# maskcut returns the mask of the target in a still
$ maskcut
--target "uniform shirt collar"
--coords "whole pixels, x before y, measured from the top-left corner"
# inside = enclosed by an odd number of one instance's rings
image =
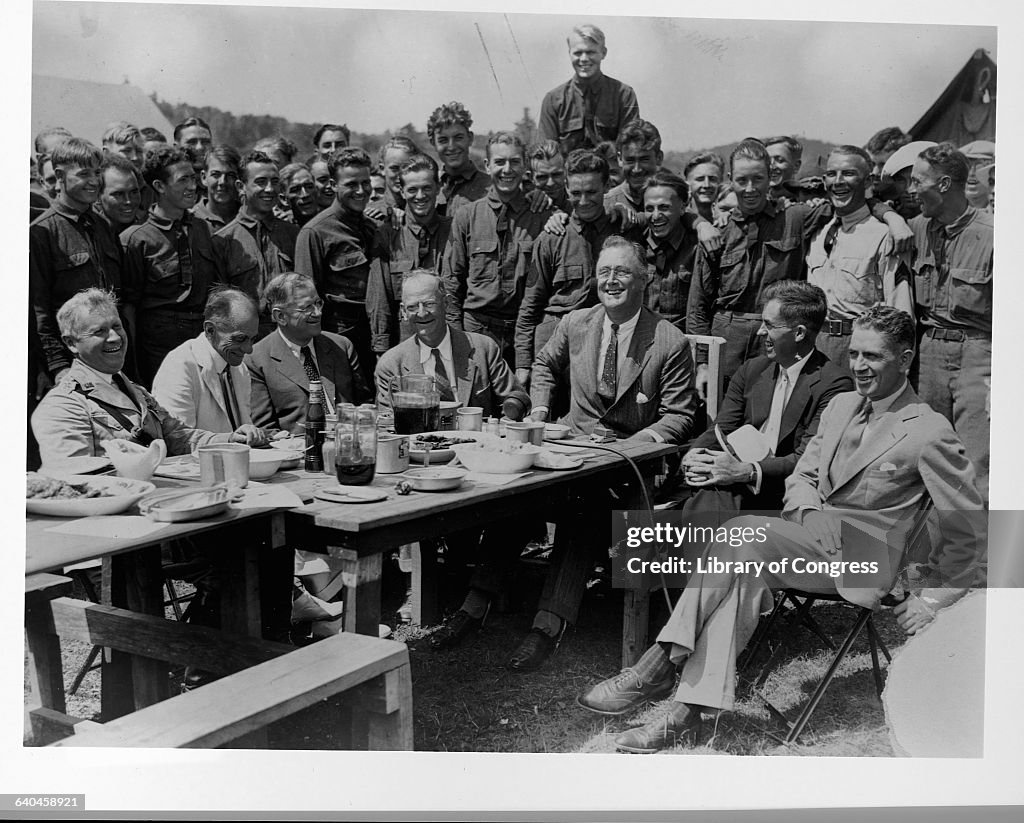
[[[191,213],[187,211],[183,212],[182,216],[176,220],[169,220],[158,215],[155,210],[151,209],[147,220],[151,222],[158,228],[165,231],[171,230],[176,225],[181,225],[187,228],[191,223],[193,218]]]
[[[652,250],[656,250],[662,245],[666,243],[670,245],[673,250],[678,250],[682,244],[686,233],[686,227],[683,219],[680,219],[676,226],[667,237],[660,239],[656,238],[652,233],[648,233],[647,240],[648,247]]]
[[[473,180],[481,172],[475,165],[471,164],[468,168],[463,169],[456,173],[450,173],[447,171],[442,171],[440,181],[441,185],[450,184],[454,184],[461,181],[468,182]]]
[[[87,209],[81,211],[77,211],[69,207],[59,196],[51,202],[51,208],[59,214],[75,222],[79,222],[83,215],[91,210]]]
[[[585,228],[593,228],[600,232],[604,230],[610,219],[606,213],[602,213],[599,217],[594,220],[586,222],[582,221],[578,216],[574,210],[570,217],[570,221],[581,235]]]
[[[953,237],[957,235],[967,227],[974,219],[978,212],[978,210],[972,206],[968,205],[963,213],[953,221],[951,223],[943,225],[937,219],[932,218],[930,224],[930,229],[935,232],[942,233],[947,237]]]
[[[514,214],[518,215],[527,208],[527,201],[520,187],[507,203],[510,211]],[[492,185],[488,190],[487,195],[487,200],[492,209],[497,213],[505,203],[500,199]]]
[[[420,224],[406,208],[406,215],[405,224],[415,236],[419,236],[425,229],[429,235],[433,235],[436,231],[440,221],[440,215],[435,211],[432,218],[425,224]]]
[[[86,377],[92,379],[92,382],[103,383],[109,385],[113,385],[113,375],[103,372],[97,370],[87,364],[79,358],[78,361],[80,368],[86,372]]]
[[[847,215],[839,215],[838,217],[844,230],[848,230],[861,223],[867,220],[871,215],[870,211],[866,203],[853,212]]]

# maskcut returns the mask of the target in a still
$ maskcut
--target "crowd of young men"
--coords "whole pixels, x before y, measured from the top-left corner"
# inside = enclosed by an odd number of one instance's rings
[[[724,337],[725,413],[733,423],[753,421],[775,444],[768,462],[740,464],[706,435],[685,454],[683,473],[691,490],[725,489],[742,509],[765,487],[781,507],[784,483],[815,434],[824,409],[840,390],[870,396],[878,374],[852,344],[864,314],[884,305],[910,320],[875,319],[862,328],[904,345],[907,327],[916,333],[904,371],[923,402],[947,419],[963,446],[982,498],[987,500],[992,292],[994,144],[917,143],[896,128],[882,129],[865,145],[833,148],[819,176],[800,175],[802,146],[793,136],[741,140],[728,158],[700,153],[679,169],[665,168],[661,133],[642,117],[634,89],[600,71],[607,49],[601,30],[584,24],[567,37],[574,77],[544,96],[537,144],[528,146],[511,130],[487,138],[483,169],[473,160],[473,117],[459,101],[437,106],[425,126],[433,156],[404,135],[389,139],[374,157],[351,143],[348,126],[328,123],[318,128],[308,160],[295,163],[296,147],[285,138],[266,138],[248,150],[218,143],[206,122],[194,116],[175,126],[172,142],[153,129],[113,123],[97,146],[58,127],[37,135],[30,239],[29,405],[47,438],[60,438],[46,391],[72,407],[98,374],[124,373],[141,391],[124,393],[136,408],[152,401],[164,421],[159,377],[173,359],[177,374],[220,366],[208,389],[225,414],[208,424],[185,410],[200,401],[176,389],[172,420],[184,419],[193,439],[214,430],[254,444],[261,428],[294,428],[311,378],[330,376],[334,402],[361,400],[400,355],[457,391],[463,368],[480,354],[479,377],[504,396],[532,397],[535,419],[565,418],[578,434],[603,425],[620,435],[686,444],[695,436],[694,394],[708,391],[703,349],[693,363],[683,333]],[[582,583],[563,569],[586,568],[590,555],[563,542],[533,637],[510,658],[513,670],[537,669],[575,615]],[[434,645],[452,646],[479,625],[500,580],[472,595]],[[242,359],[248,396],[221,402]],[[828,392],[808,388],[809,406],[794,386],[820,372],[828,376]],[[82,324],[95,314],[106,344],[88,349]],[[86,288],[113,293],[117,311],[95,295],[80,307],[72,299]],[[656,692],[668,676],[667,658],[656,656]],[[592,698],[597,711],[620,705],[606,695]],[[42,454],[75,454],[46,441]],[[101,361],[114,355],[122,366],[112,372]],[[100,364],[80,369],[83,350]],[[405,299],[411,277],[417,300]],[[275,388],[276,373],[291,375]]]

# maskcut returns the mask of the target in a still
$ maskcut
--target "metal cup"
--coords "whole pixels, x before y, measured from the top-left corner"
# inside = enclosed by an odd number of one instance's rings
[[[220,444],[199,447],[196,452],[200,466],[200,485],[209,487],[223,482],[230,487],[246,488],[249,478],[249,446],[242,444]]]
[[[466,407],[457,410],[457,429],[464,431],[482,431],[483,425],[483,407]]]
[[[391,474],[403,472],[409,468],[410,463],[408,437],[386,434],[379,434],[377,440],[376,472],[380,474]]]

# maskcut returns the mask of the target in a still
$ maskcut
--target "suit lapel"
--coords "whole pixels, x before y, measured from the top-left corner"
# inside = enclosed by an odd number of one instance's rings
[[[308,393],[309,387],[308,378],[299,360],[293,354],[278,332],[274,331],[274,338],[269,356],[274,361],[276,369],[281,376],[297,385]]]
[[[618,374],[616,404],[637,379],[651,355],[658,318],[644,309],[641,309],[620,374]]]
[[[880,416],[872,426],[870,437],[865,439],[850,458],[846,466],[838,467],[834,489],[839,489],[908,435],[905,420],[917,415],[913,412],[894,411],[890,410]]]
[[[598,420],[605,414],[604,403],[600,400],[597,392],[598,372],[598,364],[605,354],[599,350],[601,342],[602,326],[605,315],[603,306],[598,305],[584,320],[585,325],[580,356],[579,376],[577,382],[581,391],[574,392],[576,401],[584,411]],[[574,353],[570,347],[570,354]]]
[[[192,354],[200,370],[200,376],[214,400],[227,419],[231,420],[231,415],[226,406],[226,400],[220,378],[220,374],[217,369],[209,347],[203,340],[196,338],[189,342]]]
[[[783,413],[779,434],[780,442],[794,431],[801,419],[807,403],[820,379],[820,363],[816,350],[799,374],[795,385]]]
[[[760,372],[750,389],[750,419],[753,425],[759,428],[764,425],[770,414],[772,400],[776,381],[777,367],[774,361],[769,361],[768,366]]]
[[[470,405],[472,391],[476,381],[477,367],[472,356],[473,349],[466,333],[453,329],[450,331],[452,355],[456,381],[456,399],[464,406]]]
[[[845,407],[836,411],[842,413],[838,425],[818,429],[822,433],[821,459],[819,474],[819,484],[823,495],[826,499],[839,484],[832,485],[831,474],[831,468],[836,456],[841,439],[860,406],[861,400],[859,395],[844,400]],[[840,473],[837,471],[837,480]]]
[[[313,343],[318,369],[325,392],[330,399],[333,406],[338,396],[336,388],[337,378],[335,371],[335,359],[330,351],[331,341],[322,334],[314,338]],[[305,372],[300,363],[300,368]]]

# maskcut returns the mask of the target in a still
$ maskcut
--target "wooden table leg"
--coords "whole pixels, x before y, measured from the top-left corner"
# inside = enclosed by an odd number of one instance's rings
[[[622,647],[622,668],[632,666],[648,647],[650,608],[650,593],[646,588],[640,589],[627,588],[624,592]],[[623,508],[629,510],[641,510],[646,508],[644,497],[634,482],[630,487],[631,492],[623,502]],[[654,500],[654,474],[659,470],[656,465],[644,466],[644,480],[647,487],[649,499]]]
[[[431,540],[412,543],[412,573],[411,578],[412,600],[412,623],[419,626],[436,624],[440,618],[438,606],[438,581],[437,544]]]
[[[154,546],[124,555],[125,591],[126,608],[132,612],[164,617],[163,582],[160,546]],[[166,699],[170,696],[167,663],[160,660],[137,656],[131,656],[131,663],[134,698],[134,708],[139,709]]]
[[[225,554],[221,568],[222,577],[220,598],[221,630],[260,638],[262,629],[259,582],[259,546],[243,537],[244,545],[234,547]]]
[[[103,653],[101,671],[101,719],[105,722],[118,718],[134,711],[132,665],[130,655],[106,647]],[[126,608],[124,561],[126,555],[118,555],[102,559],[101,604]]]
[[[344,583],[344,631],[368,635],[377,637],[381,619],[381,589],[382,555],[378,553],[360,556],[356,551],[337,547],[328,547],[328,553],[340,561]]]
[[[44,731],[40,718],[43,713],[37,710],[52,710],[63,714],[66,710],[60,638],[52,632],[49,605],[52,599],[70,591],[71,583],[69,579],[56,576],[40,575],[36,577],[52,577],[54,584],[34,591],[26,591],[25,610],[25,626],[29,676],[31,691],[26,708],[31,728],[32,739],[38,744],[44,743]]]

